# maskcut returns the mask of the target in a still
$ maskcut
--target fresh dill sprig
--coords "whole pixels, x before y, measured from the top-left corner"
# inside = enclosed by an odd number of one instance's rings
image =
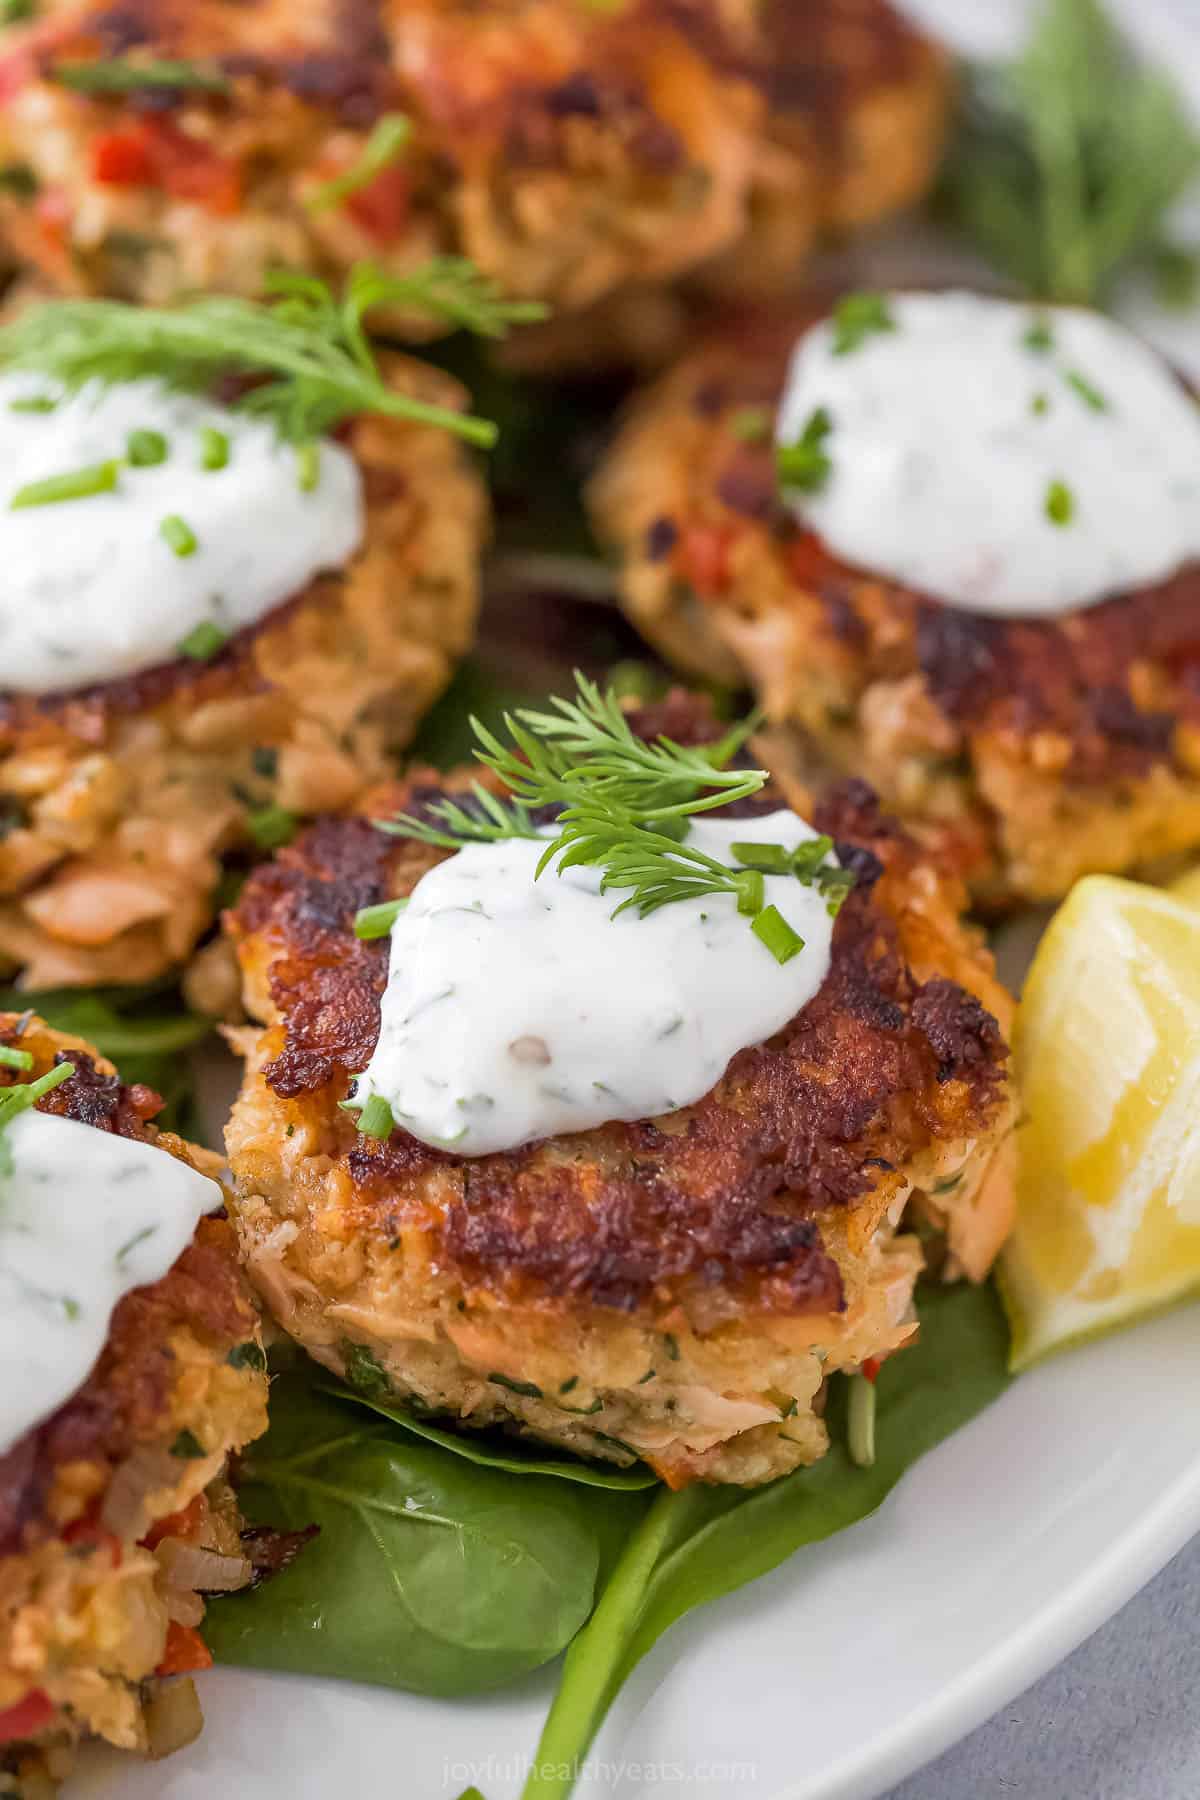
[[[658,832],[627,811],[584,802],[560,815],[558,834],[549,843],[536,869],[539,877],[552,863],[560,874],[574,865],[602,867],[601,891],[630,890],[611,916],[633,908],[644,917],[673,902],[726,892],[736,898],[739,911],[753,918],[764,906],[765,888],[763,874],[755,869],[733,867],[684,842]]]
[[[404,278],[391,278],[370,262],[354,266],[340,298],[316,276],[279,273],[268,280],[272,298],[262,303],[227,295],[202,295],[157,310],[113,300],[51,300],[30,307],[0,330],[0,368],[36,371],[72,390],[94,380],[110,385],[149,377],[188,391],[209,392],[223,379],[245,375],[256,381],[234,404],[247,413],[273,422],[283,439],[308,444],[354,414],[372,413],[439,426],[486,448],[496,441],[496,427],[489,421],[419,400],[389,386],[380,372],[366,331],[366,313],[379,306],[427,312],[446,322],[483,335],[500,336],[511,323],[541,317],[544,310],[533,303],[505,301],[472,264],[460,258],[438,258]]]
[[[711,810],[759,792],[767,778],[766,771],[724,767],[757,726],[754,715],[711,745],[688,749],[663,736],[651,743],[633,733],[615,691],[601,689],[576,671],[576,698],[552,697],[550,712],[524,708],[503,717],[512,745],[506,745],[475,716],[469,721],[479,744],[474,756],[497,775],[513,798],[502,799],[476,782],[469,791],[469,808],[447,798],[431,805],[423,819],[407,813],[378,823],[380,829],[453,850],[467,843],[540,836],[532,815],[541,807],[570,808],[586,797],[611,810],[626,813],[639,825],[652,821],[667,832],[691,814]]]
[[[399,814],[390,819],[374,821],[379,829],[393,835],[411,837],[435,847],[458,850],[468,843],[505,841],[516,838],[533,838],[538,836],[527,809],[518,802],[507,802],[473,782],[468,791],[472,809],[448,799],[431,804],[426,819],[410,814]],[[479,722],[472,719],[472,726],[479,732]]]
[[[576,672],[576,698],[552,697],[549,712],[524,708],[504,718],[513,746],[507,746],[474,719],[471,724],[483,747],[476,755],[528,806],[536,807],[559,801],[570,805],[583,789],[615,808],[633,810],[646,819],[678,818],[726,805],[758,792],[768,779],[766,770],[728,769],[727,765],[758,725],[756,715],[733,728],[714,744],[687,748],[661,734],[653,743],[634,734],[618,697]]]
[[[38,1099],[75,1075],[75,1067],[70,1061],[55,1065],[34,1081],[14,1084],[0,1090],[0,1178],[10,1177],[13,1172],[12,1151],[5,1134],[5,1127],[19,1114],[33,1107]]]
[[[1171,78],[1138,63],[1098,0],[1045,0],[1021,54],[1012,62],[968,71],[961,129],[947,157],[942,186],[949,214],[994,264],[1041,299],[1102,305],[1121,271],[1142,259],[1153,262],[1163,252],[1163,218],[1200,167],[1200,137]]]
[[[480,746],[475,756],[503,782],[510,797],[501,797],[474,783],[464,804],[450,798],[433,803],[423,818],[408,814],[375,822],[380,829],[454,851],[470,844],[520,838],[545,840],[535,879],[548,868],[594,867],[602,870],[600,892],[625,892],[612,917],[630,909],[645,917],[666,905],[711,894],[729,894],[776,960],[783,964],[803,948],[803,941],[766,897],[765,875],[785,875],[817,888],[835,914],[853,883],[853,875],[831,860],[832,841],[818,838],[791,850],[782,845],[736,844],[726,862],[685,841],[689,819],[758,793],[768,779],[766,770],[726,767],[756,726],[753,716],[712,744],[691,749],[663,736],[652,742],[635,735],[614,691],[601,689],[577,672],[574,698],[553,697],[549,710],[520,709],[504,719],[512,744],[505,744],[476,718],[471,723]],[[553,828],[536,823],[541,808],[554,810]]]

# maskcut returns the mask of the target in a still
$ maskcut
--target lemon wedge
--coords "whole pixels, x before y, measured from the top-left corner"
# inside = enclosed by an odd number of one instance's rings
[[[1090,877],[1080,882],[1057,913],[1036,953],[1018,1012],[1014,1050],[1022,1097],[1017,1222],[1001,1264],[1000,1283],[1013,1332],[1012,1367],[1021,1368],[1055,1349],[1128,1323],[1200,1289],[1200,909],[1159,890],[1116,878]]]

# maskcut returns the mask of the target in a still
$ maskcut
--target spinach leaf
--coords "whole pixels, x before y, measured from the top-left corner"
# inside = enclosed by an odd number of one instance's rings
[[[621,1684],[667,1629],[693,1607],[722,1596],[773,1569],[801,1546],[819,1541],[874,1512],[911,1463],[995,1399],[1007,1384],[1007,1331],[993,1290],[964,1287],[928,1290],[920,1297],[922,1328],[919,1342],[885,1365],[878,1379],[877,1460],[867,1469],[852,1464],[844,1446],[844,1395],[833,1394],[829,1411],[832,1450],[819,1464],[758,1489],[692,1486],[677,1493],[661,1491],[628,1538],[589,1622],[573,1641],[524,1793],[524,1800],[567,1795],[573,1784],[569,1771],[580,1765]]]
[[[534,1475],[516,1485],[504,1469],[483,1467],[314,1391],[305,1374],[286,1374],[273,1384],[270,1430],[242,1459],[239,1498],[249,1522],[295,1529],[316,1522],[321,1534],[292,1565],[256,1591],[212,1601],[204,1631],[216,1658],[227,1663],[360,1680],[442,1696],[479,1693],[516,1677],[553,1658],[575,1635],[591,1610],[598,1568],[616,1557],[616,1534],[636,1525],[642,1497],[604,1492]]]
[[[391,1401],[322,1381],[319,1390],[333,1397],[370,1408],[410,1432],[473,1463],[519,1475],[549,1476],[602,1489],[634,1491],[658,1486],[658,1477],[644,1464],[625,1469],[609,1463],[587,1461],[567,1454],[556,1455],[493,1432],[457,1432],[415,1415],[398,1401]]]

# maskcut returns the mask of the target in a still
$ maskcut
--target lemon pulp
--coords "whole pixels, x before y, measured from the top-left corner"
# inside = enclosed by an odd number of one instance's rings
[[[1001,1283],[1013,1330],[1013,1367],[1021,1367],[1052,1350],[1143,1316],[1200,1287],[1200,908],[1152,888],[1115,878],[1093,876],[1079,883],[1054,919],[1037,952],[1019,1009],[1014,1048],[1022,1101],[1016,1228],[1001,1264]]]

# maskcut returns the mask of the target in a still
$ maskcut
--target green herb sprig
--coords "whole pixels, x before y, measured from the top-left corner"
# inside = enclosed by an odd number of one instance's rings
[[[781,486],[805,492],[816,492],[825,486],[834,465],[825,446],[832,429],[832,419],[826,408],[819,406],[812,411],[800,435],[793,443],[779,445],[776,452],[777,474]]]
[[[833,337],[832,351],[834,355],[847,355],[858,349],[870,336],[895,332],[896,325],[885,295],[875,292],[862,291],[845,295],[834,308],[832,315]]]
[[[783,845],[735,845],[731,864],[685,842],[689,819],[758,793],[768,778],[766,770],[726,767],[755,727],[754,717],[731,729],[717,743],[691,749],[662,736],[651,743],[634,733],[616,695],[577,674],[574,698],[554,697],[548,711],[525,708],[505,717],[508,745],[473,717],[477,759],[501,779],[511,798],[501,797],[474,783],[467,804],[449,799],[434,803],[424,818],[406,814],[375,822],[381,830],[456,851],[471,843],[544,836],[534,822],[539,808],[556,807],[555,834],[548,838],[534,878],[554,865],[560,875],[571,867],[588,866],[602,870],[601,893],[624,892],[612,916],[631,909],[645,917],[666,905],[711,894],[730,894],[762,943],[781,964],[798,954],[804,942],[765,896],[765,873],[784,873],[820,890],[835,913],[854,879],[828,860],[832,846],[828,838],[789,852]]]
[[[32,1108],[39,1099],[75,1075],[75,1065],[66,1062],[56,1065],[31,1082],[19,1083],[0,1089],[0,1178],[10,1177],[13,1172],[12,1152],[4,1130],[19,1114]]]
[[[271,300],[256,302],[229,295],[202,295],[157,310],[111,300],[51,300],[29,308],[0,331],[0,368],[36,371],[73,390],[92,380],[111,385],[149,377],[191,392],[209,392],[221,379],[245,374],[258,382],[234,403],[240,410],[273,423],[284,440],[307,445],[355,414],[372,413],[439,426],[485,448],[494,443],[498,430],[490,421],[422,401],[388,385],[378,367],[366,330],[366,314],[380,306],[423,311],[451,325],[496,338],[514,323],[543,317],[544,309],[535,303],[506,301],[469,260],[440,257],[405,277],[392,278],[370,263],[356,265],[340,298],[318,277],[279,273],[268,279]]]
[[[108,58],[78,62],[64,62],[53,65],[49,72],[52,81],[82,93],[105,95],[126,94],[149,88],[199,91],[217,95],[228,95],[232,90],[229,78],[217,68],[192,61],[165,59]]]
[[[348,198],[369,184],[403,154],[411,136],[411,123],[404,114],[388,113],[378,119],[355,162],[335,177],[323,183],[315,189],[306,202],[307,208],[313,214],[338,208]]]
[[[1200,168],[1200,139],[1184,102],[1167,76],[1139,64],[1097,0],[1047,0],[1017,60],[967,72],[962,126],[947,158],[942,187],[950,219],[976,241],[987,258],[1043,300],[1104,304],[1118,275],[1138,261],[1158,262],[1164,249],[1164,216]]]

